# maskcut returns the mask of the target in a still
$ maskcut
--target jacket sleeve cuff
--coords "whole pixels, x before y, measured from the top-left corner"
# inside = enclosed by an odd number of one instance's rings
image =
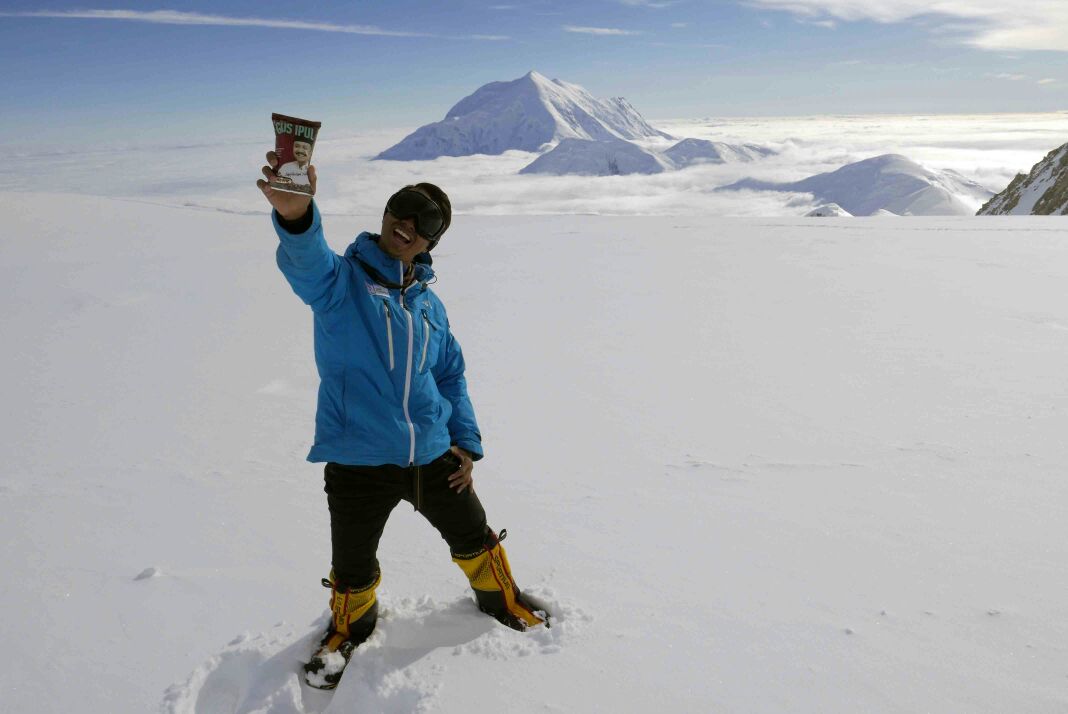
[[[477,461],[483,458],[483,450],[480,442],[467,439],[453,440],[453,445],[460,447],[469,453],[473,461]]]
[[[314,223],[315,215],[317,211],[313,201],[309,205],[304,215],[294,220],[288,220],[282,217],[276,210],[272,211],[272,217],[278,230],[293,235],[299,235],[308,232]]]

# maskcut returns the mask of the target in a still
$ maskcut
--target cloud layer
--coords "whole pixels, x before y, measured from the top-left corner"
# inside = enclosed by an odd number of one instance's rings
[[[834,18],[845,22],[865,20],[887,23],[922,20],[935,21],[937,29],[959,35],[966,44],[989,50],[1029,50],[1068,51],[1068,4],[1062,0],[1030,0],[1024,3],[1007,3],[1002,0],[745,0],[748,5],[765,9],[786,11],[805,18]]]
[[[1002,190],[1018,171],[1025,171],[1068,137],[1068,113],[1023,115],[755,118],[673,122],[655,121],[654,125],[674,135],[738,143],[751,142],[770,146],[781,153],[760,162],[699,166],[652,176],[587,177],[577,176],[521,176],[516,173],[536,155],[513,150],[500,156],[447,157],[421,162],[370,161],[370,157],[404,137],[408,130],[367,131],[351,138],[330,138],[345,128],[327,126],[313,157],[320,175],[319,205],[328,213],[355,216],[370,229],[380,217],[383,203],[395,187],[426,180],[447,188],[458,214],[489,215],[559,214],[801,216],[813,206],[811,196],[761,192],[717,192],[713,189],[747,177],[771,181],[793,181],[879,154],[900,153],[930,168],[955,170],[993,190]],[[257,213],[265,212],[263,198],[255,187],[263,154],[274,141],[268,127],[250,141],[201,146],[120,146],[95,149],[48,147],[48,153],[28,153],[25,145],[0,147],[6,156],[17,161],[19,171],[0,175],[0,191],[35,191],[100,194],[171,205]],[[650,148],[665,148],[672,142],[649,141]],[[107,181],[101,181],[101,163],[107,167]],[[209,172],[199,157],[211,157]]]

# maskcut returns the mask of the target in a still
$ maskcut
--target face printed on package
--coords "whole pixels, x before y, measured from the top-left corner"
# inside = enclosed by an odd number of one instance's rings
[[[312,145],[304,141],[295,141],[293,144],[293,152],[295,159],[301,166],[305,166],[309,163],[312,150]]]
[[[308,176],[308,169],[321,123],[273,113],[272,118],[276,135],[275,153],[278,158],[278,163],[275,170],[276,178],[268,183],[273,189],[287,192],[307,194],[313,193]]]

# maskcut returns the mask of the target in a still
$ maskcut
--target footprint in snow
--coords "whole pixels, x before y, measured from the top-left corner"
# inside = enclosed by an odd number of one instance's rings
[[[357,649],[338,688],[331,693],[313,689],[302,683],[302,667],[328,622],[328,614],[319,618],[294,642],[292,631],[280,622],[272,633],[239,637],[193,672],[184,683],[174,685],[166,691],[160,710],[166,714],[202,714],[206,712],[291,714],[370,711],[386,714],[407,714],[434,711],[438,692],[445,683],[445,665],[429,657],[437,652],[500,659],[554,653],[592,619],[579,608],[558,602],[549,588],[533,588],[528,594],[553,613],[552,626],[518,634],[479,612],[468,594],[444,605],[428,598],[391,601],[384,597],[378,626],[370,639]]]

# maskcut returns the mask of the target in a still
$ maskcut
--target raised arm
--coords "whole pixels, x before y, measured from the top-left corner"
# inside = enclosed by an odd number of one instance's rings
[[[316,312],[324,312],[342,301],[348,282],[343,275],[345,264],[329,247],[324,238],[320,214],[310,196],[274,190],[267,183],[274,177],[278,162],[273,151],[266,154],[268,164],[262,168],[265,179],[257,180],[257,185],[273,208],[272,220],[280,241],[276,253],[277,264],[296,294]],[[317,175],[314,166],[309,166],[308,174],[313,193],[316,187]]]

